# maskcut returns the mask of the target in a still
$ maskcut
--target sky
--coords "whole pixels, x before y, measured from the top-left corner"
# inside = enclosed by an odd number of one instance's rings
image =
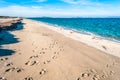
[[[0,16],[10,16],[27,17],[120,17],[120,0],[0,0]]]

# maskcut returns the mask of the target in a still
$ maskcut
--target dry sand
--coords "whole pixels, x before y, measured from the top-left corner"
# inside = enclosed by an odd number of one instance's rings
[[[14,38],[18,38],[19,42],[14,44],[1,45],[5,49],[15,50],[14,51],[16,52],[12,55],[8,56],[0,57],[0,75],[3,79],[0,79],[1,80],[6,80],[4,79],[10,80],[120,80],[120,58],[107,54],[99,50],[84,44],[78,41],[76,41],[70,38],[66,37],[59,33],[51,30],[45,27],[46,26],[37,22],[25,19],[24,18],[23,23],[25,23],[24,28],[23,30],[9,32],[16,37]]]

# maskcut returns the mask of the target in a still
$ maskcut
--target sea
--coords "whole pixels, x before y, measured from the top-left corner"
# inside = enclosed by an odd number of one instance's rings
[[[47,23],[46,24],[52,25],[56,27],[60,27],[65,29],[68,30],[72,30],[76,32],[85,34],[90,35],[95,35],[102,38],[107,39],[114,41],[120,42],[120,18],[28,18],[39,22]]]

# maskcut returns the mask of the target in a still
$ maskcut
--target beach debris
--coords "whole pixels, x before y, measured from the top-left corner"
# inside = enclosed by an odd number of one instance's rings
[[[46,69],[40,69],[42,70],[38,73],[41,75],[45,74],[47,72]]]
[[[24,80],[33,80],[33,78],[31,77],[28,77],[24,78]]]

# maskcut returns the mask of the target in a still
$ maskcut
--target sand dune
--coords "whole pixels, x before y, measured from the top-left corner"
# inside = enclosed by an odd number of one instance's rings
[[[6,49],[14,50],[16,52],[12,55],[8,56],[0,57],[0,80],[120,80],[120,58],[107,54],[99,50],[84,44],[80,42],[64,36],[61,34],[51,30],[47,28],[43,25],[37,22],[25,19],[23,21],[24,25],[24,29],[19,31],[13,31],[9,33],[13,34],[17,39],[18,37],[19,42],[12,44],[2,45],[3,48]]]

